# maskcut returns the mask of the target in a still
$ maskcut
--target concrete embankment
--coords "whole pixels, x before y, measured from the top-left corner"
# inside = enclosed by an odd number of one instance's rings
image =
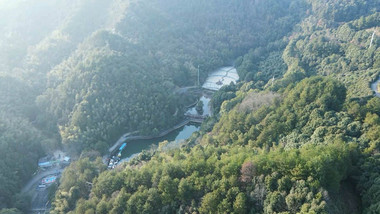
[[[122,143],[127,141],[134,140],[148,140],[156,138],[159,138],[164,136],[175,130],[180,128],[186,125],[191,122],[197,123],[201,123],[203,122],[203,118],[188,118],[186,119],[180,123],[172,127],[161,132],[157,135],[143,136],[142,135],[138,136],[132,135],[134,132],[127,133],[121,136],[117,142],[111,147],[110,146],[109,153],[110,153],[114,152]],[[104,156],[103,159],[105,158]]]

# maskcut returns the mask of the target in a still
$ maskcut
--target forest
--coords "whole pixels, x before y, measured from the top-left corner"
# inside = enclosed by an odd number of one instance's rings
[[[52,203],[51,213],[290,213],[380,213],[380,98],[373,95],[370,84],[380,76],[380,5],[378,0],[253,0],[232,1],[124,0],[14,1],[4,0],[0,5],[1,20],[0,51],[0,197],[0,214],[28,213],[30,199],[19,192],[37,169],[37,160],[57,149],[63,149],[76,159],[63,173],[56,191],[51,195]],[[202,83],[210,71],[232,64],[239,72],[240,82],[225,87],[214,93],[211,102],[212,115],[203,122],[200,131],[195,133],[179,148],[168,150],[158,149],[143,152],[140,156],[114,170],[107,170],[101,159],[111,145],[124,133],[131,132],[147,135],[154,135],[182,121],[190,98],[174,92],[179,88],[196,85],[198,65]]]
[[[378,158],[380,111],[380,98],[370,98],[360,101],[345,101],[347,90],[342,83],[329,78],[313,77],[302,81],[278,96],[265,92],[257,100],[251,99],[250,94],[258,94],[251,89],[246,91],[248,100],[244,100],[227,113],[223,114],[211,132],[181,148],[165,152],[152,152],[149,157],[131,162],[118,170],[106,171],[100,166],[83,167],[93,163],[87,157],[68,168],[76,173],[67,172],[63,176],[55,200],[53,213],[140,213],[309,213],[361,213],[378,213],[378,198],[373,198],[377,187],[378,166],[374,167]],[[260,103],[254,108],[241,109],[244,102]],[[85,184],[86,179],[93,179],[94,185],[90,191]],[[358,105],[357,111],[350,111],[352,105]],[[70,203],[73,199],[77,204]]]

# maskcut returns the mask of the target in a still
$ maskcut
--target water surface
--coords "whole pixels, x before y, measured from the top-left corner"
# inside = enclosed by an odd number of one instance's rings
[[[194,132],[199,130],[200,124],[192,123],[190,123],[178,129],[171,132],[163,137],[146,140],[137,140],[127,141],[127,145],[123,151],[122,152],[122,158],[126,158],[130,157],[135,154],[142,152],[142,150],[146,150],[151,148],[153,146],[158,146],[159,143],[166,140],[170,142],[173,141],[179,142],[186,139],[190,137]]]
[[[209,75],[202,87],[211,90],[215,91],[219,90],[222,86],[227,85],[229,85],[231,82],[236,83],[239,79],[239,77],[236,68],[229,66],[231,67],[223,67],[209,74]]]
[[[209,103],[211,99],[204,96],[203,95],[200,99],[203,103],[203,112],[202,116],[209,116],[210,114],[210,110]],[[185,113],[187,114],[194,115],[198,115],[198,111],[197,113],[196,108],[195,106],[191,108]]]

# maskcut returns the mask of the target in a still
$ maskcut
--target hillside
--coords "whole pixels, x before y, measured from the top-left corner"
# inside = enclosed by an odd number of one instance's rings
[[[181,117],[172,117],[179,108],[180,113],[184,112],[182,99],[172,91],[177,87],[194,85],[196,81],[196,67],[200,66],[202,80],[206,77],[208,71],[228,63],[247,49],[255,47],[258,43],[265,44],[277,39],[289,30],[276,20],[286,19],[286,24],[290,25],[299,19],[299,17],[290,17],[289,13],[295,9],[290,7],[290,2],[261,2],[250,6],[248,2],[241,4],[224,5],[217,1],[206,4],[199,2],[192,6],[174,1],[164,3],[160,2],[130,4],[124,11],[124,15],[111,31],[105,30],[96,31],[82,43],[77,48],[69,57],[49,72],[47,88],[37,99],[38,107],[48,112],[50,117],[46,117],[41,123],[58,123],[63,143],[74,147],[78,151],[88,148],[101,150],[107,146],[110,140],[126,132],[138,131],[142,134],[152,134],[174,125]],[[248,7],[260,8],[257,13],[243,13],[237,12]],[[274,5],[282,9],[272,16],[267,9]],[[192,16],[193,10],[197,11],[198,17]],[[219,20],[219,14],[223,14],[223,21]],[[270,29],[276,29],[274,37]],[[237,26],[233,30],[227,26]],[[256,33],[257,29],[263,33]]]
[[[283,36],[265,43],[254,41],[250,48],[245,48],[246,54],[237,57],[235,64],[243,81],[235,86],[229,86],[214,94],[212,102],[215,116],[203,124],[203,130],[189,141],[187,146],[167,152],[159,151],[151,153],[150,157],[140,157],[118,170],[99,173],[96,167],[92,167],[94,185],[90,191],[84,187],[80,179],[77,184],[69,185],[70,180],[82,177],[82,173],[64,174],[54,204],[54,213],[64,213],[71,210],[75,213],[93,212],[102,213],[308,213],[377,213],[377,198],[370,198],[376,191],[378,169],[373,167],[378,157],[380,98],[373,97],[368,84],[379,74],[379,60],[378,39],[368,48],[372,32],[378,28],[379,13],[374,8],[375,2],[328,1],[327,5],[302,3],[305,16]],[[78,172],[80,165],[89,164],[88,158],[69,168]],[[276,80],[270,85],[273,75]],[[316,75],[322,75],[327,77],[311,77]],[[65,203],[74,200],[78,203]]]
[[[380,12],[378,0],[316,0],[266,0],[244,1],[112,0],[49,1],[35,0],[29,2],[2,0],[0,10],[4,17],[0,21],[0,29],[4,32],[0,37],[0,149],[3,158],[0,167],[0,201],[0,213],[28,212],[27,200],[17,193],[35,171],[38,158],[58,148],[63,148],[79,159],[68,167],[64,172],[54,199],[51,213],[379,213],[378,170],[380,137],[380,98],[374,97],[369,84],[380,76]],[[179,88],[196,85],[199,65],[201,82],[205,80],[209,72],[226,65],[236,66],[241,82],[227,86],[214,93],[211,102],[213,115],[203,123],[200,131],[195,134],[180,148],[165,151],[159,150],[147,152],[116,170],[106,170],[97,157],[84,157],[93,151],[103,154],[123,133],[134,132],[143,135],[154,135],[182,121],[186,107],[194,98],[175,93]],[[90,189],[87,182],[94,183]]]

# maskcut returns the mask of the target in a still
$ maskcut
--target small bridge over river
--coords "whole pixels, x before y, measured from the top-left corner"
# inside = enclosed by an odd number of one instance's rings
[[[216,71],[211,73],[208,77],[203,85],[201,87],[199,80],[199,67],[198,70],[198,82],[197,86],[189,86],[175,89],[174,93],[180,94],[191,93],[189,92],[202,94],[201,98],[195,102],[185,107],[190,108],[195,106],[201,99],[204,104],[204,106],[208,106],[208,101],[210,100],[208,97],[207,103],[205,97],[208,93],[208,96],[215,91],[219,90],[223,85],[228,85],[232,82],[236,83],[238,81],[239,77],[235,68],[230,66],[221,68]],[[110,153],[114,152],[123,142],[130,140],[146,140],[161,137],[171,132],[184,126],[190,122],[201,123],[207,118],[209,113],[211,116],[211,111],[206,112],[203,108],[204,113],[200,115],[195,109],[189,110],[184,114],[185,117],[183,121],[168,129],[162,130],[159,134],[148,136],[135,135],[139,132],[134,132],[126,133],[120,137],[118,141],[111,147],[109,149]],[[106,155],[104,161],[107,157]]]
[[[207,115],[198,115],[187,113],[186,114],[185,113],[186,119],[190,120],[190,122],[202,123],[204,119],[205,119],[209,116]]]

